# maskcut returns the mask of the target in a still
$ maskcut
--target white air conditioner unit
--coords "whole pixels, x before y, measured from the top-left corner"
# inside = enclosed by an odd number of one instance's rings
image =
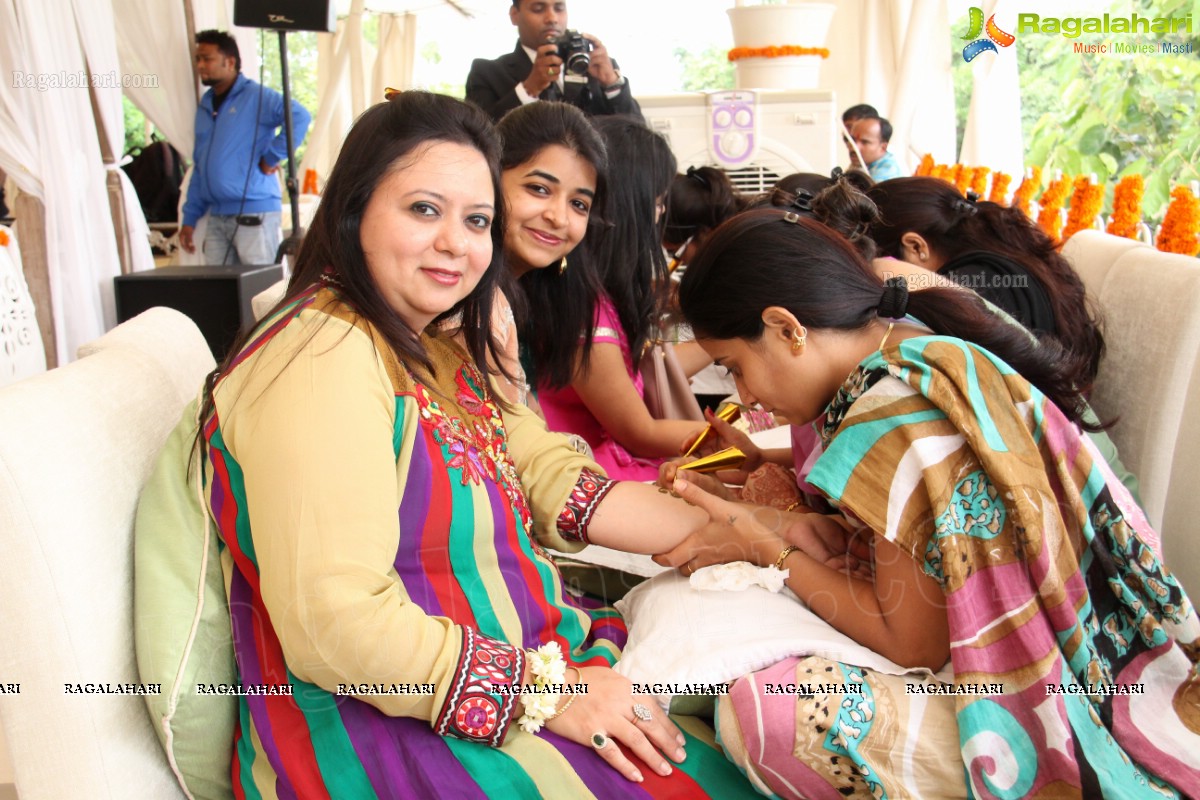
[[[833,91],[737,90],[636,97],[649,126],[668,140],[682,172],[689,166],[713,165],[725,169],[736,187],[745,194],[758,194],[768,190],[781,177],[796,172],[829,173],[844,157],[840,137],[840,122]]]

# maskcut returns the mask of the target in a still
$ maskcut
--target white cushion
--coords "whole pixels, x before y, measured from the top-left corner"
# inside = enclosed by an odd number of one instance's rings
[[[256,321],[261,319],[285,296],[288,280],[284,278],[254,296],[251,300],[252,311]]]
[[[213,363],[196,325],[179,313],[158,309],[127,322],[113,344],[69,365],[0,389],[0,417],[6,424],[0,443],[0,551],[0,675],[21,685],[21,694],[0,694],[0,709],[21,800],[58,800],[62,798],[168,798],[182,796],[154,734],[142,697],[134,695],[64,693],[64,684],[126,684],[139,682],[133,647],[132,592],[132,527],[138,496],[163,441]],[[172,360],[155,343],[186,342]],[[145,347],[123,343],[131,332],[138,341],[152,341]]]
[[[615,604],[629,626],[629,639],[615,670],[639,684],[724,684],[792,656],[816,655],[897,675],[929,675],[928,670],[907,670],[863,646],[819,618],[786,589],[776,594],[754,585],[742,591],[705,591],[691,588],[689,579],[672,570],[642,583]],[[659,703],[666,709],[670,693],[658,693]],[[949,664],[938,677],[953,680]]]

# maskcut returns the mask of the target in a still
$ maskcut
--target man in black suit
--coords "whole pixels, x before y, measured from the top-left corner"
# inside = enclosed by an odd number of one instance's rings
[[[567,29],[567,13],[565,0],[512,0],[509,18],[518,29],[519,41],[514,51],[494,60],[474,59],[466,84],[466,99],[475,103],[496,120],[520,105],[538,100],[566,100],[592,115],[627,114],[641,118],[640,108],[632,96],[628,82],[601,42],[591,35],[583,34],[593,45],[587,76],[564,75],[563,63],[553,42]]]

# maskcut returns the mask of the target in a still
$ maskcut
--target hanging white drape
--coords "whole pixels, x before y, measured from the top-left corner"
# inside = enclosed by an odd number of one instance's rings
[[[1017,57],[1015,51],[1018,43],[996,53],[984,52],[968,65],[972,71],[972,93],[959,163],[975,166],[984,166],[1015,176],[1024,175],[1024,152],[1021,121],[1021,104]],[[984,0],[982,7],[986,20],[996,13],[1000,29],[1012,33],[1015,29],[1017,5],[1010,0]]]
[[[188,41],[183,2],[176,0],[121,0],[120,7],[115,9],[118,56],[122,70],[129,75],[154,75],[157,86],[128,86],[125,93],[167,140],[186,157],[190,158],[193,146],[196,91],[191,62],[192,44]]]
[[[308,134],[308,142],[299,173],[302,179],[308,169],[315,169],[321,181],[328,177],[346,134],[355,118],[368,106],[382,99],[381,87],[377,97],[365,83],[365,77],[368,73],[366,54],[370,49],[363,41],[361,26],[364,12],[364,0],[353,0],[349,14],[339,21],[336,34],[318,34],[318,107]]]
[[[905,26],[903,56],[896,78],[891,104],[891,118],[895,131],[889,150],[906,163],[910,174],[925,153],[953,155],[955,144],[955,111],[950,49],[947,44],[949,17],[947,0],[913,0]]]
[[[911,174],[923,153],[931,153],[940,163],[953,163],[955,156],[955,121],[953,84],[950,69],[949,12],[946,0],[846,0],[838,3],[828,42],[830,58],[823,68],[822,86],[836,90],[839,112],[858,103],[870,103],[893,124],[894,134],[889,147]]]
[[[0,26],[14,33],[7,54],[22,72],[44,77],[47,89],[13,88],[6,78],[4,91],[26,93],[13,104],[23,109],[16,124],[26,130],[30,138],[21,137],[24,165],[13,176],[23,188],[30,181],[20,175],[23,170],[40,180],[46,220],[46,247],[52,313],[56,329],[56,354],[60,364],[72,360],[78,346],[97,337],[116,323],[111,292],[112,280],[120,270],[106,187],[106,173],[100,152],[88,88],[49,88],[49,81],[55,78],[65,84],[71,75],[86,76],[87,68],[76,28],[71,0],[15,0],[0,5]],[[0,142],[6,165],[14,159],[6,138]]]
[[[0,82],[0,167],[22,192],[41,199],[43,195],[42,181],[37,166],[39,151],[37,131],[29,122],[34,115],[34,103],[38,93],[36,89],[20,89],[15,86],[18,74],[23,75],[30,70],[24,55],[23,37],[17,23],[15,7],[9,2],[0,3],[0,74],[3,78]]]
[[[378,49],[372,72],[371,91],[367,105],[383,100],[383,89],[390,87],[403,90],[411,88],[413,81],[413,74],[417,18],[412,12],[402,15],[384,14],[379,17]]]
[[[142,271],[155,268],[149,241],[149,229],[134,188],[125,172],[118,167],[124,148],[124,118],[122,100],[122,82],[117,47],[112,0],[72,0],[78,34],[90,72],[99,76],[115,76],[117,81],[98,81],[91,91],[95,96],[98,124],[102,126],[114,159],[105,167],[117,176],[121,187],[121,204],[124,210],[125,238],[129,251],[132,271]]]

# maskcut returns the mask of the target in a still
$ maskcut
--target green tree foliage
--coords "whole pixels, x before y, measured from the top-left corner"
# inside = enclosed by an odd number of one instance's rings
[[[735,72],[733,63],[728,60],[726,49],[716,45],[712,45],[696,54],[679,46],[674,51],[675,58],[680,63],[682,73],[680,86],[682,91],[711,91],[735,89]]]
[[[1105,211],[1111,209],[1111,191],[1116,179],[1127,174],[1141,174],[1147,179],[1142,210],[1148,221],[1161,221],[1172,185],[1200,178],[1200,128],[1195,123],[1195,91],[1200,82],[1200,0],[1125,0],[1110,4],[1109,13],[1126,17],[1135,12],[1142,17],[1193,17],[1194,33],[1143,36],[1116,34],[1086,34],[1075,40],[1052,34],[1018,36],[1014,49],[1019,62],[1026,165],[1043,165],[1046,182],[1056,168],[1071,176],[1092,173],[1110,186]],[[1192,53],[1179,55],[1076,54],[1073,43],[1132,42],[1140,40],[1150,43],[1168,42],[1192,45]],[[960,143],[970,96],[970,65],[962,62],[960,34],[967,27],[965,15],[952,29],[951,46],[955,48],[954,71]],[[1085,16],[1100,16],[1105,9],[1100,7]]]
[[[317,71],[318,59],[317,34],[313,32],[293,32],[287,34],[288,70],[291,97],[308,110],[315,119],[318,110],[317,95]],[[273,31],[262,31],[259,38],[262,83],[282,93],[282,77],[278,34]],[[296,151],[295,156],[298,169],[306,148],[306,142],[295,142]],[[258,81],[259,75],[247,75]],[[298,174],[297,179],[302,181],[304,176]]]
[[[148,142],[146,135],[146,118],[139,108],[126,96],[122,95],[124,123],[124,154],[136,148],[144,147]]]

